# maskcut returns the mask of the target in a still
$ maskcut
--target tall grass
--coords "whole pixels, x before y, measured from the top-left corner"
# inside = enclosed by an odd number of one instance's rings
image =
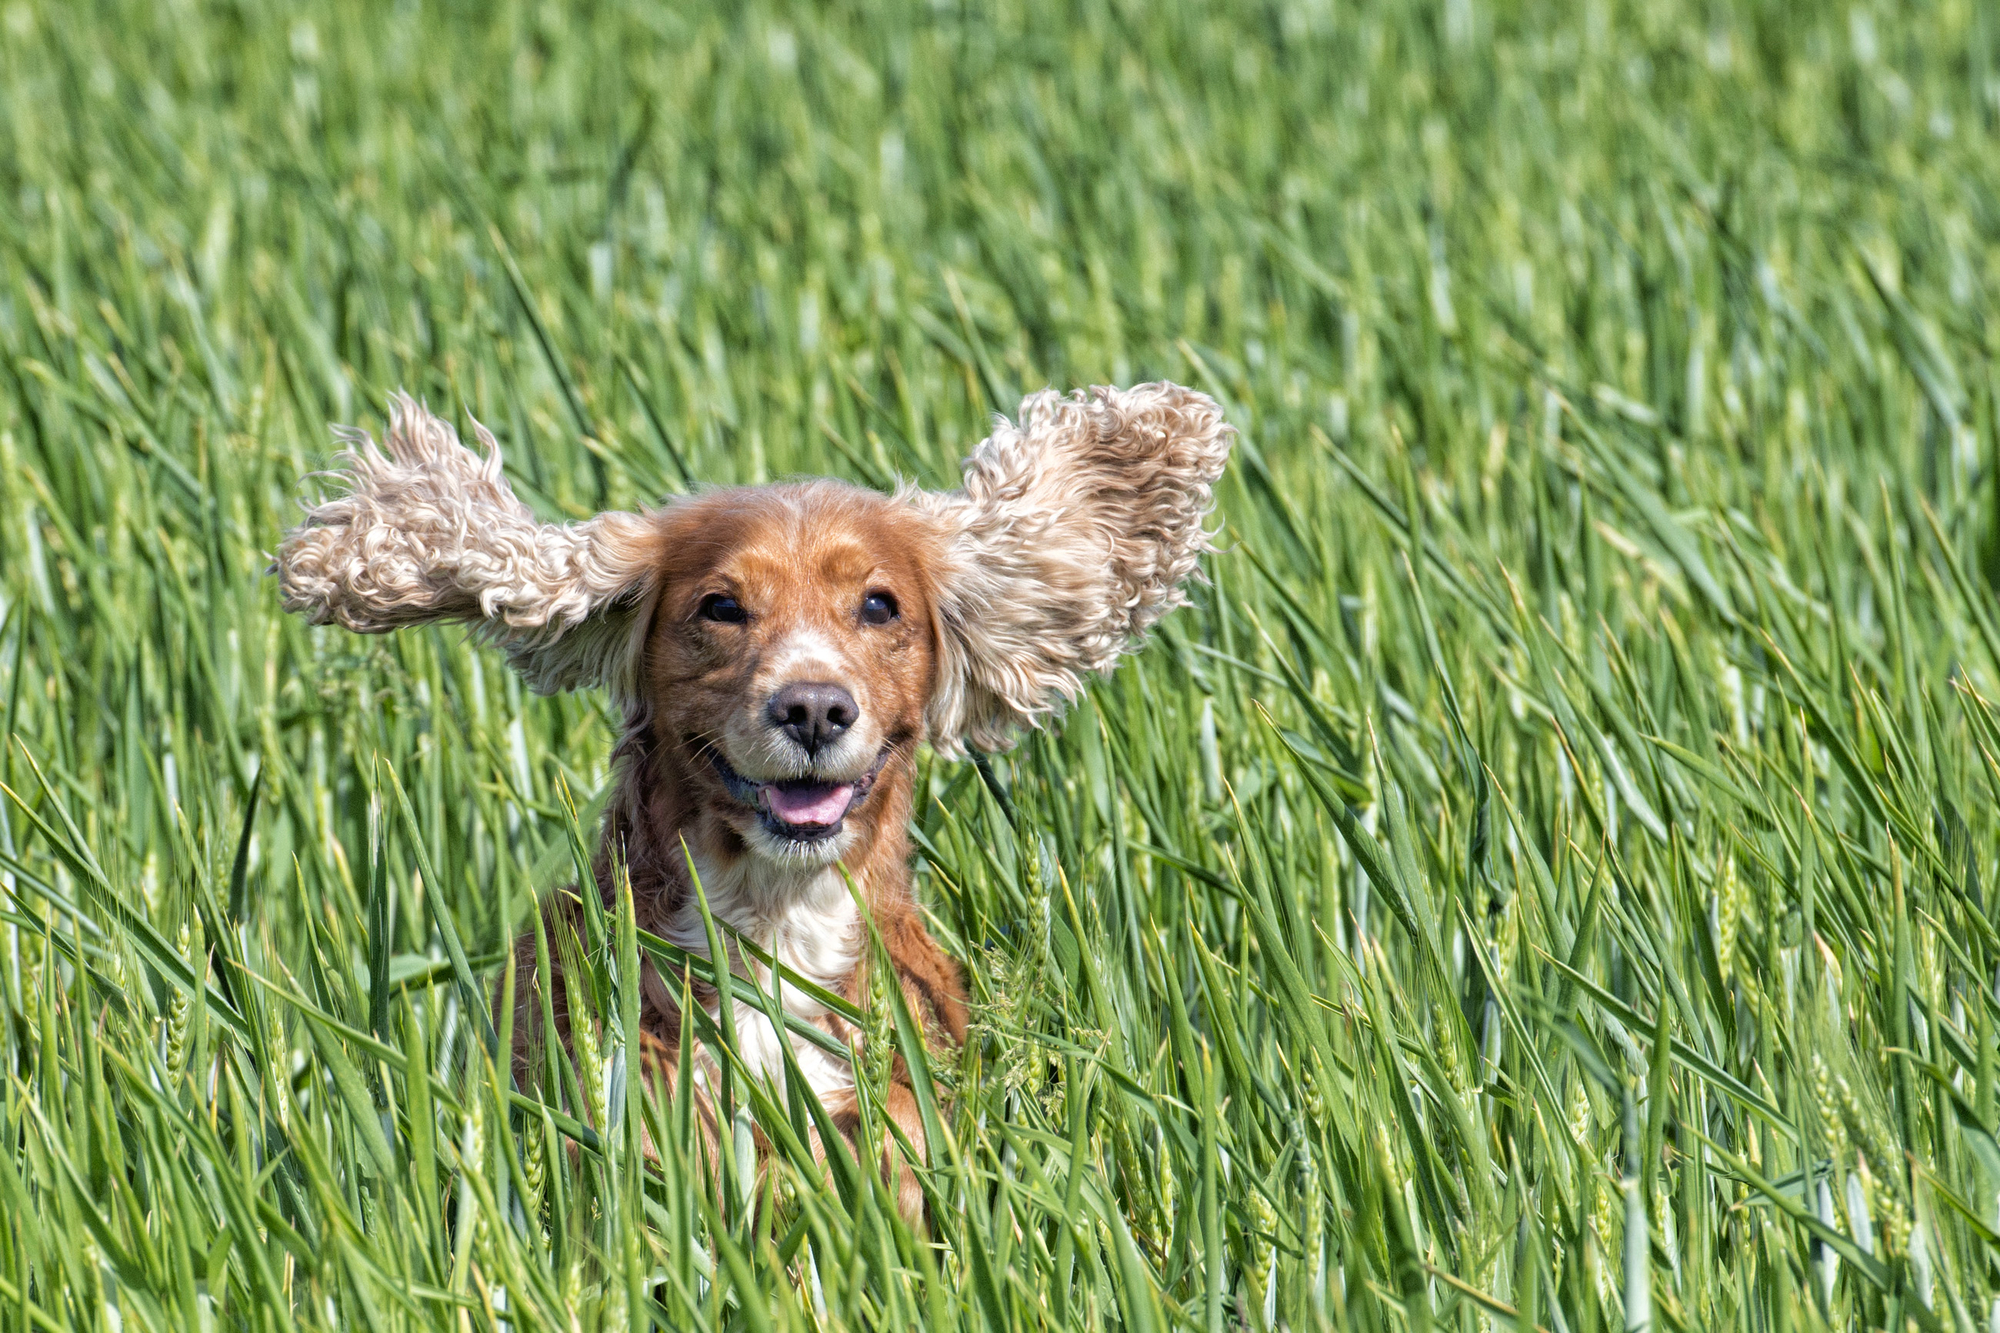
[[[2000,327],[2000,20],[1983,4],[1513,4],[888,3],[853,6],[10,0],[0,29],[0,1329],[561,1328],[1681,1329],[1984,1328],[2000,1320],[2000,607]],[[918,832],[922,892],[974,991],[975,1039],[939,1076],[926,1234],[903,1225],[870,1171],[746,1170],[754,1141],[795,1139],[811,1108],[745,1085],[721,1157],[623,1075],[637,934],[613,913],[585,970],[600,1014],[577,1087],[512,1089],[481,1017],[502,944],[571,873],[607,778],[608,718],[596,698],[537,699],[452,632],[356,639],[287,620],[263,568],[340,421],[375,425],[397,384],[496,430],[516,489],[552,518],[798,472],[949,484],[956,460],[1025,389],[1157,377],[1204,387],[1242,430],[1206,588],[1065,722],[991,766],[927,764]]]

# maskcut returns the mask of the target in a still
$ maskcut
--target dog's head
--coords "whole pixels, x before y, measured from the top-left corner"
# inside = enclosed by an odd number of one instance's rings
[[[872,825],[873,790],[927,739],[942,753],[1002,748],[1077,695],[1085,673],[1106,670],[1175,604],[1208,539],[1201,525],[1234,434],[1211,399],[1171,384],[1063,397],[1048,391],[1025,400],[1018,424],[1002,420],[966,461],[962,491],[880,494],[828,480],[710,491],[643,514],[609,513],[572,527],[540,524],[505,484],[493,437],[475,425],[486,459],[463,448],[451,427],[405,396],[396,398],[385,454],[363,435],[347,432],[348,493],[317,506],[280,546],[276,562],[287,609],[363,633],[440,620],[469,622],[543,692],[601,684],[621,701],[629,724],[678,751],[689,798],[757,855],[792,864],[826,864],[847,854]]]
[[[943,549],[934,525],[906,503],[840,483],[821,481],[709,492],[652,514],[651,605],[634,645],[640,659],[627,710],[644,717],[657,743],[680,747],[682,781],[703,795],[705,810],[758,854],[793,862],[831,862],[857,842],[877,805],[869,800],[886,769],[910,756],[925,732],[925,713],[937,676],[937,568]]]

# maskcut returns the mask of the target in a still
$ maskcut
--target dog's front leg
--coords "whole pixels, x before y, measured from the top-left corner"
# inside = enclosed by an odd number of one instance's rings
[[[876,1141],[872,1146],[864,1138],[860,1108],[852,1092],[826,1102],[833,1124],[863,1166],[872,1162],[889,1188],[898,1213],[913,1226],[923,1226],[927,1220],[925,1197],[915,1170],[897,1138],[899,1133],[920,1163],[928,1160],[927,1137],[915,1097],[899,1067],[898,1076],[890,1082],[874,1110]]]

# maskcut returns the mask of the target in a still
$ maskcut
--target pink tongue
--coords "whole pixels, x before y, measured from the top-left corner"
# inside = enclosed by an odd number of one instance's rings
[[[831,785],[801,785],[788,790],[774,784],[765,788],[770,814],[788,824],[832,825],[843,817],[853,797],[854,783]]]

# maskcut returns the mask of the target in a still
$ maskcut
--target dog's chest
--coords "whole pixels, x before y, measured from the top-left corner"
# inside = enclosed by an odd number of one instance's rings
[[[790,970],[835,993],[843,992],[859,961],[863,931],[857,910],[837,867],[777,882],[753,880],[743,868],[715,871],[698,865],[711,912],[719,925],[750,940]],[[738,1001],[733,1016],[739,1055],[750,1069],[782,1085],[786,1071],[781,1038],[763,1009],[753,1001]],[[796,1062],[815,1093],[823,1098],[853,1086],[850,1063],[793,1033],[787,1033]],[[779,994],[785,1012],[806,1022],[846,1033],[847,1028],[814,998],[780,979]],[[669,933],[675,944],[705,957],[709,952],[706,931],[697,908],[690,905],[677,916]],[[733,955],[734,971],[751,979],[768,995],[774,986],[769,968],[753,959]]]

